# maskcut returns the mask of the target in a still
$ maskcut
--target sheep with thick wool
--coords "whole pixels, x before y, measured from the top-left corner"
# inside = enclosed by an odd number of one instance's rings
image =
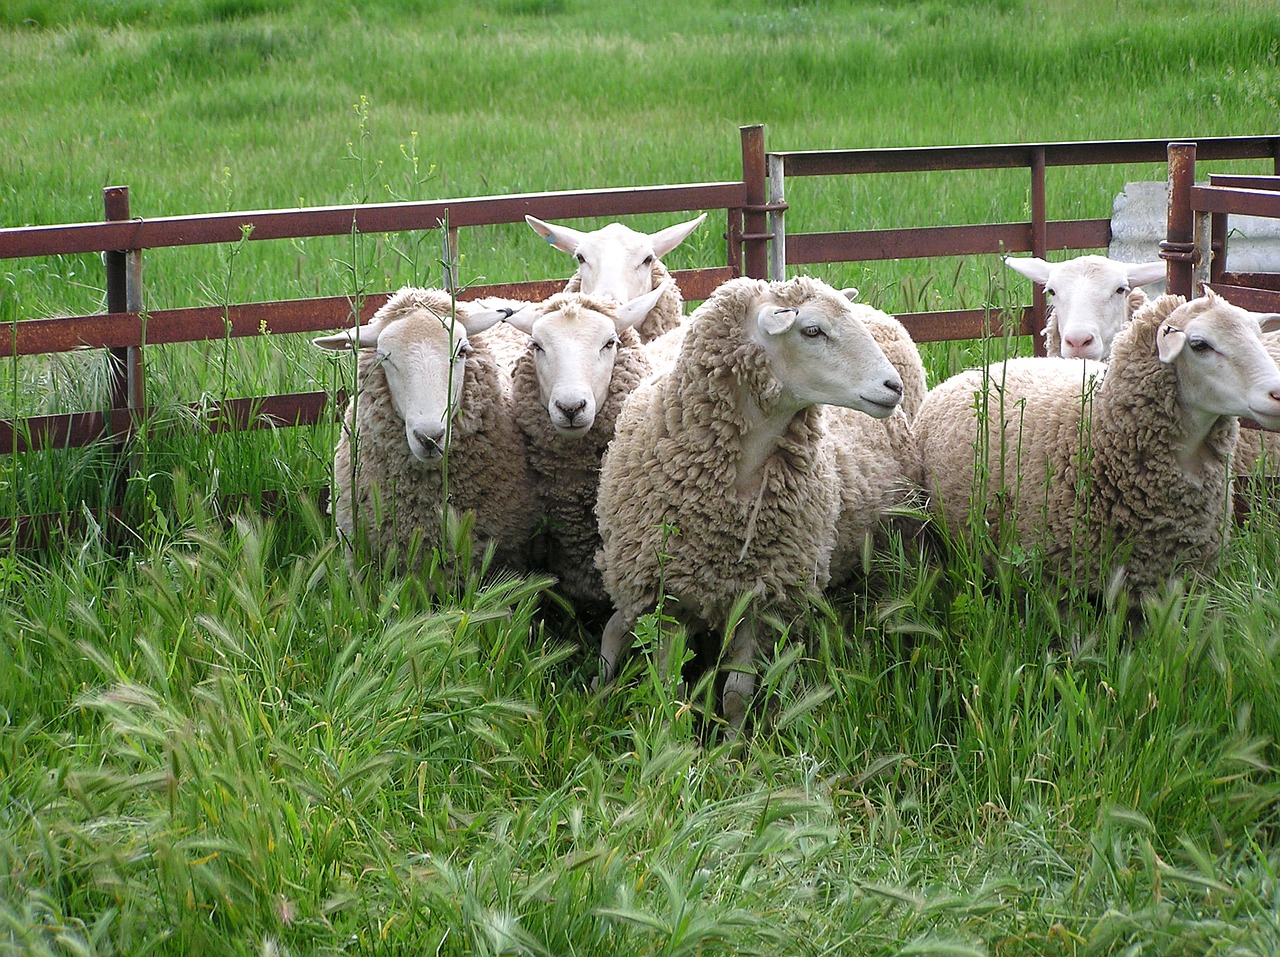
[[[680,291],[660,257],[677,247],[706,217],[705,213],[690,221],[671,226],[652,234],[640,233],[616,221],[590,233],[526,216],[526,221],[534,231],[556,249],[575,257],[579,267],[566,285],[564,292],[578,292],[598,297],[611,297],[618,303],[629,302],[652,290],[663,289],[663,293],[636,328],[640,342],[647,342],[678,326],[683,320],[683,301]]]
[[[446,544],[447,517],[473,512],[476,544],[495,543],[495,561],[515,571],[527,570],[527,553],[536,518],[534,490],[526,469],[523,439],[515,423],[510,375],[495,362],[484,344],[482,332],[510,315],[507,306],[456,302],[443,290],[406,287],[393,294],[366,325],[313,341],[322,349],[358,351],[357,391],[349,403],[335,453],[333,511],[338,528],[349,550],[365,540],[377,555],[394,555],[397,569],[406,572],[422,566],[435,546]]]
[[[733,728],[741,724],[753,685],[760,614],[793,616],[834,577],[843,577],[852,568],[832,567],[832,560],[848,563],[884,512],[907,499],[919,470],[913,442],[901,409],[902,381],[858,316],[867,310],[819,280],[804,277],[776,283],[744,278],[726,282],[692,314],[675,367],[643,383],[627,400],[602,466],[597,511],[602,539],[600,566],[615,610],[602,640],[600,680],[610,680],[638,617],[659,605],[694,631],[723,634],[730,612],[744,594],[752,599],[752,611],[723,645],[729,670],[723,691],[723,711]]]
[[[886,356],[898,371],[903,381],[903,397],[901,405],[908,422],[914,418],[927,392],[927,375],[918,347],[903,324],[895,317],[876,310],[867,310],[860,313],[870,332]],[[857,301],[860,291],[852,286],[841,290],[851,301]]]
[[[536,492],[541,521],[538,566],[556,577],[562,594],[572,600],[580,613],[605,612],[603,585],[594,561],[601,542],[594,512],[602,454],[613,437],[615,420],[627,396],[651,370],[648,354],[635,331],[669,290],[671,282],[618,306],[611,298],[564,292],[517,312],[507,321],[527,337],[525,350],[513,368],[513,398],[516,422],[525,442],[527,467]]]
[[[1049,567],[1072,585],[1100,594],[1120,572],[1135,593],[1159,589],[1175,573],[1212,567],[1225,538],[1228,468],[1238,432],[1238,415],[1280,426],[1280,370],[1262,346],[1259,317],[1229,304],[1208,289],[1203,297],[1189,301],[1166,295],[1145,304],[1114,340],[1107,366],[1058,358],[1020,359],[955,376],[931,390],[914,424],[935,509],[950,529],[959,529],[973,517],[994,525],[1007,520],[1022,547],[1042,549]]]
[[[1049,299],[1044,336],[1047,356],[1105,360],[1116,335],[1147,300],[1147,295],[1138,287],[1164,279],[1167,265],[1161,260],[1139,264],[1126,263],[1096,255],[1085,255],[1061,262],[1051,263],[1037,257],[1005,257],[1007,267],[1041,285]]]

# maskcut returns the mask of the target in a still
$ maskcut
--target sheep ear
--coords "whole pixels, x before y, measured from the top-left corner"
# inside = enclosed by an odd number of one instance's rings
[[[571,255],[575,253],[582,241],[584,234],[567,226],[563,226],[542,221],[527,214],[525,218],[529,226],[540,236],[555,248]]]
[[[521,303],[496,301],[482,306],[480,300],[474,304],[481,307],[465,314],[459,314],[459,318],[468,335],[474,335],[490,328],[500,322],[508,320],[525,305]]]
[[[1265,314],[1255,314],[1262,332],[1272,332],[1280,329],[1280,313],[1269,313]]]
[[[1047,282],[1050,267],[1049,263],[1042,259],[1034,257],[1017,258],[1013,257],[1006,257],[1004,261],[1007,266],[1022,275],[1036,282],[1043,283]]]
[[[790,329],[798,316],[798,309],[791,307],[784,308],[771,305],[764,305],[759,308],[756,315],[756,320],[760,329],[770,335],[780,335]]]
[[[1167,323],[1161,326],[1157,334],[1157,344],[1158,356],[1161,363],[1166,364],[1172,363],[1180,353],[1186,341],[1185,331]]]
[[[665,228],[653,234],[649,237],[656,257],[660,258],[670,251],[675,248],[705,220],[707,214],[703,213],[693,220]]]
[[[1131,264],[1126,267],[1126,277],[1131,287],[1136,287],[1159,281],[1166,278],[1167,268],[1163,260],[1141,264]]]
[[[534,308],[523,308],[503,317],[503,321],[527,334],[531,335],[534,324],[540,315],[540,311]]]
[[[371,348],[377,345],[378,337],[378,329],[369,325],[364,325],[336,334],[312,339],[313,345],[323,349],[335,351],[346,351],[364,348]]]
[[[621,332],[629,328],[633,328],[645,319],[661,297],[667,290],[669,283],[665,282],[652,290],[629,301],[619,308],[615,320],[616,331]]]
[[[846,287],[841,290],[841,294],[845,296],[850,302],[857,302],[860,291],[855,287]]]

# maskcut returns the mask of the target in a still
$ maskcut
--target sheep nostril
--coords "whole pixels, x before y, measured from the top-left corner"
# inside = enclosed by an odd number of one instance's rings
[[[440,450],[440,445],[439,438],[432,435],[421,429],[415,429],[413,434],[415,439],[423,448],[436,451]]]
[[[900,379],[886,379],[884,382],[884,386],[891,391],[901,396],[903,393],[903,385]]]
[[[560,402],[556,403],[557,408],[568,418],[571,420],[577,417],[577,415],[585,410],[587,403],[585,399],[571,406]]]

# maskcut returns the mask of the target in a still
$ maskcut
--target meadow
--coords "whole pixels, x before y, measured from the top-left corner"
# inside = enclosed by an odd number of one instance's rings
[[[636,655],[610,694],[590,694],[590,640],[544,581],[430,568],[425,579],[351,573],[313,490],[329,481],[335,426],[211,437],[183,427],[181,404],[271,388],[343,388],[353,371],[294,336],[152,349],[148,394],[173,407],[172,422],[138,448],[127,494],[138,533],[122,544],[93,524],[35,553],[0,544],[0,952],[25,954],[878,955],[1272,954],[1280,951],[1280,519],[1264,490],[1251,493],[1217,572],[1146,600],[1136,633],[1127,596],[1064,603],[1032,554],[1002,552],[977,528],[926,554],[900,542],[865,555],[858,586],[816,605],[799,629],[778,628],[748,735],[728,744],[709,714],[707,685],[677,699],[650,655]],[[358,5],[332,0],[8,0],[0,10],[0,226],[100,220],[103,186],[129,184],[136,216],[728,179],[738,175],[738,125],[763,122],[771,150],[1274,133],[1280,110],[1280,22],[1265,0],[1024,3],[1017,0],[648,3],[642,8],[577,0],[388,0]],[[146,260],[149,308],[378,291],[438,280],[438,236],[389,235],[164,251]],[[1023,175],[893,177],[883,188],[814,180],[789,194],[806,230],[1025,219],[1028,197]],[[1023,302],[1027,289],[992,261],[831,266],[815,271],[890,311]],[[102,309],[104,278],[94,256],[0,262],[0,322]],[[0,460],[0,515],[98,504],[110,461],[95,449]],[[0,368],[0,415],[83,407],[101,399],[102,356],[74,354]],[[457,254],[464,282],[567,276],[569,261],[516,226],[470,230]],[[1103,217],[1126,179],[1163,179],[1159,167],[1053,174],[1050,217]],[[1025,342],[926,348],[931,378]],[[672,268],[723,263],[723,238],[704,227],[667,259]],[[636,644],[652,651],[662,620],[642,621]]]

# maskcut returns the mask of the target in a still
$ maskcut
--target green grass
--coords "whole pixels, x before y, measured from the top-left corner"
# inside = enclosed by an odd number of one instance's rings
[[[1144,633],[1131,633],[1124,602],[1064,605],[1033,554],[1007,553],[989,575],[990,541],[957,532],[938,554],[893,544],[766,658],[751,733],[729,746],[706,711],[712,688],[676,699],[648,655],[635,656],[609,695],[586,691],[595,658],[539,581],[432,573],[443,600],[417,580],[351,573],[309,491],[329,481],[334,426],[209,437],[191,427],[184,405],[271,390],[351,388],[353,372],[294,335],[147,349],[147,391],[166,425],[132,450],[139,469],[124,493],[139,530],[122,541],[95,525],[38,553],[0,549],[0,952],[47,954],[876,955],[1272,954],[1279,950],[1280,532],[1269,494],[1255,490],[1217,573],[1149,600]],[[555,0],[335,2],[11,0],[0,9],[0,225],[100,220],[103,186],[127,183],[135,216],[736,178],[739,124],[764,122],[770,149],[800,149],[1274,133],[1280,90],[1280,30],[1266,2],[760,2],[624,5]],[[145,302],[150,309],[371,291],[439,281],[439,238],[397,234],[148,252]],[[801,231],[1026,219],[1026,174],[992,171],[789,183],[789,229]],[[812,271],[889,310],[1016,305],[1026,286],[990,259],[827,266]],[[0,515],[109,505],[110,458],[101,449],[0,459]],[[102,309],[102,268],[94,256],[0,262],[0,322]],[[100,355],[8,361],[0,371],[0,414],[101,407]],[[568,262],[519,225],[463,232],[461,278],[503,281],[567,274]],[[1126,180],[1164,177],[1160,167],[1049,172],[1050,217],[1103,217]],[[925,349],[932,378],[1027,344],[990,341]],[[667,259],[674,268],[723,263],[721,225],[708,224]],[[640,643],[653,647],[658,622],[643,621]],[[1269,173],[1270,163],[1208,165]]]

